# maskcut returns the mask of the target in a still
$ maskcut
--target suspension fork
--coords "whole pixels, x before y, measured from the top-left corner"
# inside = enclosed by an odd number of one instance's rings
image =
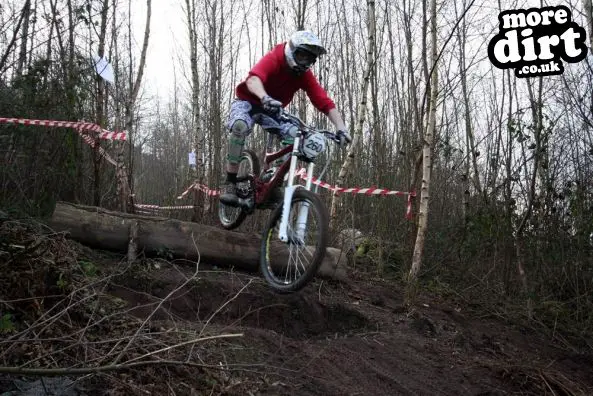
[[[303,134],[299,131],[295,137],[293,150],[291,154],[291,161],[288,176],[288,183],[285,191],[281,219],[279,233],[279,239],[283,242],[289,242],[290,238],[296,238],[300,243],[304,242],[304,235],[306,230],[308,213],[310,203],[304,202],[300,208],[298,213],[296,235],[289,235],[288,230],[288,225],[291,203],[294,192],[297,188],[303,188],[303,186],[298,184],[294,184],[294,179],[296,171],[299,144]],[[307,171],[307,176],[305,188],[311,190],[314,164],[309,163]]]
[[[298,241],[304,244],[305,235],[307,224],[308,213],[310,204],[307,202],[303,202],[299,210],[297,221],[296,238],[297,236]],[[305,185],[306,190],[310,191],[311,189],[313,174],[313,170],[314,166],[313,162],[310,162],[307,167],[307,172],[306,187]]]

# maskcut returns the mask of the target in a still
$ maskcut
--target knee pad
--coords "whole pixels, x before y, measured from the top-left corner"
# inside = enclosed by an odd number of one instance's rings
[[[249,135],[250,131],[248,124],[242,120],[237,120],[231,125],[230,132],[231,136],[229,138],[228,150],[227,159],[230,164],[234,165],[239,163],[243,149],[245,138]]]
[[[235,121],[232,125],[230,129],[230,133],[236,137],[244,138],[248,136],[250,132],[250,129],[247,123],[243,120],[240,120],[240,119]]]

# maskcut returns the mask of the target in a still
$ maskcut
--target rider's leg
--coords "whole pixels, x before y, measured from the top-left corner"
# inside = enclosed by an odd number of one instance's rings
[[[242,101],[235,101],[232,105],[229,117],[229,123],[228,125],[230,134],[228,144],[226,167],[227,177],[226,184],[221,192],[220,199],[223,203],[235,206],[238,202],[235,185],[236,184],[238,168],[246,137],[251,133],[253,122],[249,113],[251,106],[248,102]]]
[[[241,120],[236,120],[232,125],[230,129],[230,134],[228,144],[228,148],[226,166],[227,176],[226,185],[221,193],[220,200],[224,203],[230,205],[236,205],[238,202],[235,185],[237,180],[237,174],[240,160],[244,145],[245,139],[248,136],[250,129],[245,121]]]
[[[258,113],[253,116],[255,122],[256,122],[267,132],[275,134],[280,136],[284,140],[291,141],[296,135],[298,128],[293,124],[289,122],[282,122],[268,114]]]
[[[236,175],[238,171],[238,166],[241,156],[246,138],[250,132],[250,128],[244,120],[236,120],[232,125],[230,129],[230,134],[228,143],[227,160],[227,164],[226,168],[227,174],[227,180],[234,175],[234,179],[236,179]]]
[[[267,114],[260,113],[253,116],[254,119],[266,132],[274,134],[280,137],[283,144],[292,144],[297,133],[298,129],[294,124],[286,122],[282,122],[275,118]],[[272,193],[270,200],[273,202],[281,203],[283,198],[283,187],[276,187]],[[290,154],[286,154],[284,157],[277,160],[273,163],[273,166],[278,166],[285,161],[290,160]]]

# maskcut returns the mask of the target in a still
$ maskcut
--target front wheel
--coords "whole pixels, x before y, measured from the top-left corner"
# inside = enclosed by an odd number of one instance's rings
[[[219,201],[218,208],[219,220],[223,228],[230,230],[234,229],[241,225],[248,213],[241,207],[235,207],[226,205]],[[248,183],[247,179],[257,177],[259,174],[259,162],[256,154],[251,150],[245,149],[241,157],[239,164],[239,169],[237,175],[237,180],[243,180],[243,183]]]
[[[263,233],[260,257],[260,268],[268,284],[276,291],[282,293],[288,293],[300,290],[314,277],[325,255],[328,238],[328,231],[329,225],[327,209],[318,196],[310,191],[299,188],[294,193],[292,199],[287,230],[288,242],[284,243],[279,240],[279,232],[282,214],[282,205],[278,206],[273,212]]]

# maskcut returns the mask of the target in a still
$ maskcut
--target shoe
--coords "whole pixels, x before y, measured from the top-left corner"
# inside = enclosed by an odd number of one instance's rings
[[[224,204],[230,206],[239,206],[240,202],[236,192],[236,184],[229,182],[225,184],[221,190],[221,194],[219,198],[219,201]]]

